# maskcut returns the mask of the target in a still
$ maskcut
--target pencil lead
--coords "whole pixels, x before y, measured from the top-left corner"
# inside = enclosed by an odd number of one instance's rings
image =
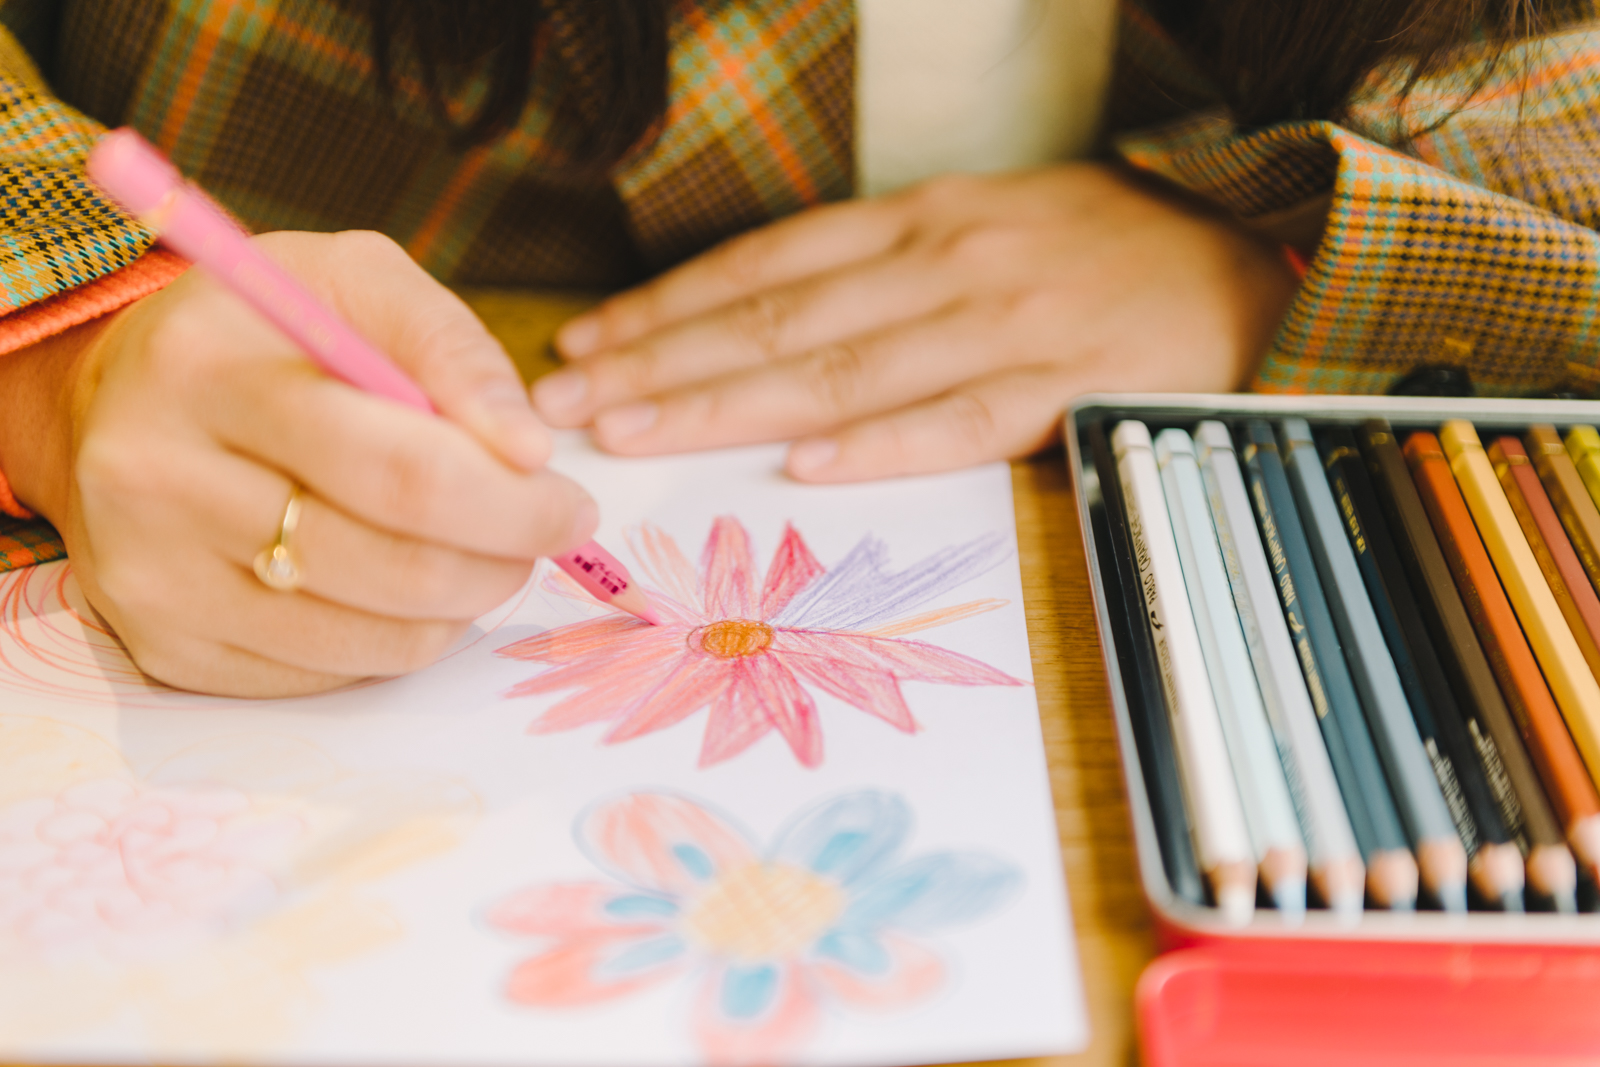
[[[1576,914],[1578,910],[1575,893],[1561,892],[1552,898],[1553,906],[1558,914]]]
[[[1464,883],[1449,883],[1437,887],[1436,895],[1439,905],[1444,911],[1452,913],[1464,913],[1468,910],[1466,887]]]
[[[1273,902],[1283,924],[1287,926],[1298,926],[1304,921],[1306,908],[1306,884],[1303,880],[1285,879],[1274,886],[1272,892]]]
[[[1500,902],[1501,910],[1506,913],[1520,914],[1524,912],[1524,904],[1521,894],[1513,891],[1508,891],[1501,898]]]

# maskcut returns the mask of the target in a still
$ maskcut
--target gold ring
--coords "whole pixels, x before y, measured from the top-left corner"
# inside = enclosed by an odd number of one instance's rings
[[[255,557],[253,567],[256,575],[264,585],[278,592],[293,592],[301,586],[303,579],[302,570],[292,550],[291,542],[300,518],[302,506],[300,488],[293,484],[276,539]]]

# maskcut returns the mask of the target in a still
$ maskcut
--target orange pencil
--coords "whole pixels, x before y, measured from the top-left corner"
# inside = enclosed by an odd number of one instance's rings
[[[1425,507],[1485,653],[1541,777],[1577,860],[1595,877],[1600,879],[1600,796],[1574,744],[1498,578],[1436,435],[1419,431],[1408,438],[1404,450]]]
[[[1523,440],[1530,457],[1592,586],[1600,590],[1600,511],[1591,498],[1557,431],[1551,425],[1534,425],[1527,432]]]

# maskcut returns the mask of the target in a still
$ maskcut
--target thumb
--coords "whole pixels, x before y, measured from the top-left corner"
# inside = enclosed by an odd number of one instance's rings
[[[397,243],[380,234],[364,230],[327,235],[293,235],[320,238],[326,245],[301,277],[320,276],[324,291],[353,327],[413,379],[433,402],[442,416],[457,424],[514,469],[539,470],[550,458],[550,433],[532,410],[527,391],[507,353],[463,300],[425,272]],[[295,247],[291,269],[298,271],[305,250]]]

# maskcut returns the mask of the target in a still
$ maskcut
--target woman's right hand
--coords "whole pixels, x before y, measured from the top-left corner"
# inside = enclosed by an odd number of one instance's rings
[[[362,677],[405,673],[435,661],[482,615],[524,584],[536,559],[582,543],[597,526],[596,506],[576,484],[544,468],[550,443],[506,354],[466,306],[414,264],[396,244],[374,233],[283,233],[254,238],[265,251],[327,301],[420,384],[444,417],[433,417],[356,390],[321,373],[276,329],[203,272],[195,271],[120,312],[0,359],[0,461],[19,499],[57,525],[84,593],[147,673],[175,687],[236,696],[282,696],[324,690]],[[305,581],[297,593],[274,592],[253,575],[253,558],[274,540],[293,486],[299,485],[304,505],[292,545]]]

